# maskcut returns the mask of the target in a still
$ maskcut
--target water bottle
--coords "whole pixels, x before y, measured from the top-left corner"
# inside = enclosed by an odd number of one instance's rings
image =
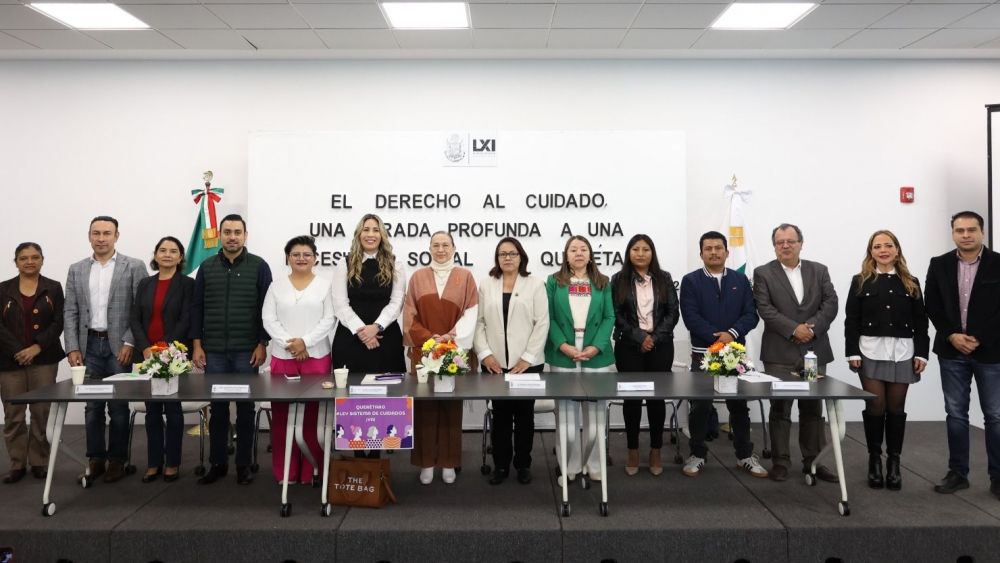
[[[814,351],[810,350],[804,355],[803,379],[811,382],[817,380],[818,370],[818,359]]]

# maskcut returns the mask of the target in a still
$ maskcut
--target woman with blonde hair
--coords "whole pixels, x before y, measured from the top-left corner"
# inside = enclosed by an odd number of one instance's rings
[[[905,401],[909,385],[918,382],[927,362],[929,350],[928,321],[918,280],[911,275],[897,237],[889,230],[878,230],[870,237],[860,272],[852,280],[846,306],[845,333],[846,355],[851,369],[858,372],[864,389],[876,395],[876,399],[867,403],[866,410],[862,412],[869,455],[868,483],[871,488],[901,489],[900,457],[905,430]],[[881,461],[883,435],[886,443],[886,472],[883,478]]]

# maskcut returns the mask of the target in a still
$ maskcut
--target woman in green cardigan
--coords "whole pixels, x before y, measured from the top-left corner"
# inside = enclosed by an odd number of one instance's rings
[[[594,261],[591,245],[584,236],[573,236],[566,243],[560,272],[550,275],[546,282],[550,319],[549,336],[545,348],[545,359],[553,372],[566,371],[612,372],[616,370],[611,338],[615,322],[612,292],[608,277],[600,273]],[[572,481],[582,472],[594,480],[600,477],[599,467],[600,457],[596,447],[597,431],[597,409],[599,405],[595,402],[584,402],[585,408],[581,409],[581,403],[577,401],[566,415],[569,428],[567,445],[568,463],[563,472]],[[576,430],[580,421],[586,430],[585,444],[578,445],[579,434]],[[586,464],[582,463],[587,451]]]

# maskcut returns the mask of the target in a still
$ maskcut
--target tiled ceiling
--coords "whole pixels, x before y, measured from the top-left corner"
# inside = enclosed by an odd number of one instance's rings
[[[856,57],[903,58],[926,57],[1000,58],[1000,3],[996,0],[962,1],[826,0],[790,29],[781,31],[722,31],[707,28],[730,3],[717,0],[646,1],[614,0],[472,0],[469,5],[470,30],[391,30],[378,2],[371,0],[129,0],[119,5],[153,27],[147,31],[81,31],[70,29],[26,7],[24,0],[0,0],[0,58],[125,58],[148,57],[190,58],[223,57],[610,57]]]

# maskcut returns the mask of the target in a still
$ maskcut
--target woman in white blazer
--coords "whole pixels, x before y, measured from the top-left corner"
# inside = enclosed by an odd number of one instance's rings
[[[542,281],[530,275],[527,270],[528,256],[517,239],[507,236],[498,243],[494,258],[494,266],[487,277],[479,283],[479,307],[474,343],[476,355],[481,358],[482,374],[542,372],[544,367],[544,347],[548,336],[549,324],[547,295]],[[500,484],[508,477],[512,461],[520,484],[528,484],[531,480],[530,467],[534,428],[534,400],[494,400],[492,436],[494,471],[489,483],[495,485]]]

